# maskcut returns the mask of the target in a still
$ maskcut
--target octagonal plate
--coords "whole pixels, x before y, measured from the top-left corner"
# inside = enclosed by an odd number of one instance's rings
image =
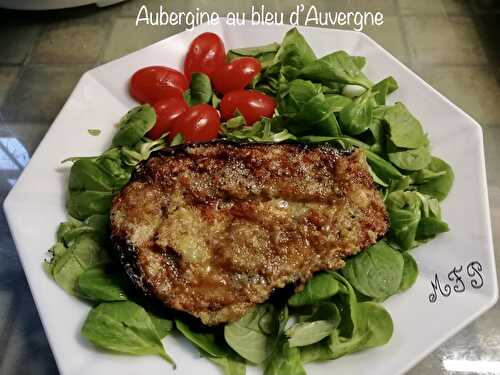
[[[414,287],[405,293],[392,297],[384,303],[394,319],[394,334],[388,345],[320,364],[307,365],[308,374],[366,374],[391,375],[404,372],[443,342],[494,304],[497,299],[497,285],[489,216],[482,135],[480,126],[470,117],[447,100],[367,36],[358,32],[302,27],[301,31],[319,56],[341,49],[353,54],[367,57],[366,75],[374,81],[393,75],[401,87],[390,99],[403,101],[414,115],[419,118],[430,137],[434,153],[448,161],[454,168],[457,182],[443,205],[444,216],[452,230],[413,251],[420,268],[420,276]],[[4,203],[5,212],[44,327],[61,373],[66,375],[133,374],[165,375],[174,372],[163,360],[155,357],[135,357],[100,353],[79,336],[79,330],[89,310],[89,306],[68,295],[46,276],[40,264],[53,242],[57,225],[66,218],[65,202],[68,168],[61,166],[60,161],[68,157],[99,154],[109,146],[118,119],[135,104],[127,92],[128,79],[136,69],[149,65],[164,65],[180,68],[189,43],[197,34],[207,31],[216,32],[222,37],[228,49],[266,44],[281,39],[290,26],[256,26],[228,27],[222,23],[216,27],[203,24],[191,32],[184,32],[89,71],[84,74]],[[174,335],[165,340],[167,350],[178,364],[176,375],[205,374],[220,374],[216,367],[198,355],[196,350],[182,338]],[[102,129],[100,137],[90,137],[87,132],[88,128]],[[450,271],[459,269],[465,291]],[[261,372],[253,367],[249,374]],[[436,276],[442,289],[436,288]]]

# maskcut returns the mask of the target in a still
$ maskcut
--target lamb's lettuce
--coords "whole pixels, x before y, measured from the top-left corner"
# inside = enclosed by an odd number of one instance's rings
[[[128,112],[121,121],[119,130],[113,141],[114,146],[101,155],[94,157],[74,157],[63,160],[73,162],[70,173],[69,182],[69,192],[67,204],[68,212],[72,217],[82,220],[93,215],[103,215],[108,213],[111,207],[112,198],[129,180],[134,167],[141,161],[147,159],[151,153],[166,146],[165,139],[151,140],[144,137],[154,124],[156,117],[153,109],[148,105],[141,105]]]
[[[299,75],[301,78],[310,80],[314,82],[320,82],[327,86],[334,84],[348,84],[359,85],[368,88],[372,86],[371,81],[363,74],[361,70],[364,65],[359,58],[350,55],[344,51],[337,51],[314,61],[306,65],[300,70]]]
[[[264,375],[306,375],[306,372],[302,364],[299,348],[291,347],[287,341],[283,340],[279,342],[278,349],[270,359],[265,366]]]
[[[273,70],[278,70],[282,75],[288,79],[293,79],[298,75],[302,68],[307,67],[317,59],[314,52],[305,39],[298,31],[295,27],[287,32],[281,44],[274,57],[273,62],[269,69]]]
[[[271,325],[267,324],[263,325],[262,323],[269,323],[276,319],[276,310],[272,304],[264,304],[257,306],[239,320],[226,325],[224,329],[224,337],[229,346],[242,357],[252,363],[259,364],[265,361],[268,357],[273,348],[276,333]]]
[[[103,220],[99,217],[93,216],[82,222],[72,218],[70,218],[67,222],[60,224],[57,234],[57,243],[48,251],[51,255],[51,259],[45,262],[44,266],[48,274],[65,290],[72,295],[79,296],[80,294],[78,283],[80,277],[86,270],[96,266],[108,263],[110,259],[103,243],[103,231],[107,231],[107,221]]]
[[[385,111],[384,119],[388,126],[390,139],[395,146],[403,148],[414,149],[425,146],[429,143],[420,123],[407,109],[402,103],[398,102],[393,106],[389,108]]]
[[[234,49],[228,51],[227,57],[229,62],[242,57],[253,57],[259,60],[261,64],[262,68],[266,68],[272,64],[276,54],[280,48],[280,44],[276,43],[272,43],[270,44],[257,47]]]
[[[144,105],[138,106],[129,111],[119,122],[119,130],[115,135],[112,142],[114,146],[131,146],[139,142],[144,135],[153,127],[156,121],[156,114],[152,106],[145,104]]]
[[[120,273],[116,270],[109,266],[100,265],[85,270],[78,278],[78,289],[81,296],[92,301],[105,302],[119,301],[128,299],[124,288],[125,283]]]
[[[217,343],[214,333],[210,332],[196,332],[190,328],[188,324],[179,319],[178,318],[175,322],[176,327],[183,335],[185,337],[204,353],[205,353],[213,357],[222,357],[226,356],[227,352]]]
[[[121,301],[119,302],[105,302],[100,304],[91,310],[81,330],[83,336],[98,347],[107,350],[135,355],[158,355],[174,365],[174,362],[166,352],[154,325],[148,313],[140,306],[130,301]]]
[[[386,104],[387,96],[398,89],[398,85],[395,79],[391,75],[376,84],[372,88],[372,90],[375,94],[375,100],[378,105],[382,106]]]
[[[431,162],[423,169],[414,173],[412,176],[415,185],[418,191],[424,194],[434,197],[440,201],[444,200],[450,192],[454,179],[454,174],[450,165],[441,159],[433,156]]]
[[[413,257],[409,252],[403,252],[402,254],[404,262],[402,280],[401,278],[401,283],[399,287],[399,292],[403,292],[409,289],[415,283],[418,276],[418,267],[417,263]]]
[[[379,241],[374,245],[347,261],[345,267],[341,270],[343,275],[358,292],[373,299],[382,301],[391,296],[399,291],[403,276],[404,262],[403,256],[396,250],[391,247],[384,241]]]
[[[193,106],[199,104],[205,104],[210,103],[212,99],[213,93],[212,87],[210,79],[206,74],[198,72],[194,72],[192,75],[190,87],[184,94],[184,98],[186,102],[189,106]]]
[[[354,99],[351,103],[344,107],[340,113],[340,121],[342,133],[353,136],[359,135],[369,129],[373,121],[373,110],[375,106],[374,96],[372,90],[367,90],[360,96]]]
[[[289,306],[299,306],[315,304],[331,297],[338,293],[340,289],[339,281],[330,273],[320,273],[307,282],[303,290],[292,295],[288,301]]]
[[[290,347],[298,347],[313,344],[320,341],[331,334],[336,327],[334,323],[328,320],[313,320],[315,321],[297,323],[288,329],[286,333]]]

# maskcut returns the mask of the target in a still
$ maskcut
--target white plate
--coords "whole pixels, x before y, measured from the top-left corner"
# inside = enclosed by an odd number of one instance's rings
[[[390,100],[401,100],[422,123],[432,142],[434,153],[448,161],[454,168],[456,179],[453,189],[443,205],[444,215],[452,230],[413,252],[420,267],[420,276],[413,289],[391,298],[384,304],[394,319],[394,335],[387,345],[324,363],[307,365],[308,374],[396,374],[406,371],[440,344],[493,305],[497,299],[497,283],[491,236],[481,127],[476,122],[433,89],[368,37],[358,32],[311,28],[299,28],[319,56],[341,49],[367,58],[366,74],[374,81],[393,75],[401,87]],[[53,242],[57,225],[67,217],[64,205],[67,186],[67,167],[62,167],[60,161],[68,157],[99,154],[107,148],[116,129],[113,125],[134,103],[127,93],[128,79],[136,69],[149,65],[164,65],[180,68],[189,44],[197,34],[207,31],[217,32],[223,39],[227,48],[261,45],[281,40],[289,26],[246,26],[234,28],[221,24],[216,27],[203,25],[190,32],[184,32],[85,73],[4,203],[4,207],[15,242],[46,332],[61,373],[66,375],[131,374],[165,375],[174,372],[163,360],[155,357],[133,357],[100,353],[80,337],[79,330],[89,310],[89,306],[68,295],[46,276],[40,264]],[[166,348],[178,364],[176,375],[219,374],[215,366],[198,356],[197,351],[182,338],[173,336],[166,339]],[[461,266],[465,292],[456,292],[463,287],[448,279],[449,272]],[[446,298],[438,290],[436,302],[429,302],[437,274]],[[88,128],[98,128],[103,131],[99,137],[88,136]],[[481,266],[480,276],[473,272],[474,265]],[[260,373],[255,369],[250,369],[249,374]],[[476,289],[470,283],[477,280]]]

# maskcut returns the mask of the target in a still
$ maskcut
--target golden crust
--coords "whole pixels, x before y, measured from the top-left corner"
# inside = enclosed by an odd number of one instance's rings
[[[237,320],[253,306],[268,299],[274,288],[280,288],[289,283],[303,283],[319,270],[340,268],[343,264],[343,259],[375,243],[388,230],[388,217],[380,194],[376,189],[368,170],[364,155],[361,151],[341,152],[330,146],[309,146],[290,144],[236,144],[228,142],[215,142],[169,149],[153,156],[138,167],[131,181],[114,200],[111,216],[113,241],[125,268],[135,284],[170,307],[190,313],[209,325]]]

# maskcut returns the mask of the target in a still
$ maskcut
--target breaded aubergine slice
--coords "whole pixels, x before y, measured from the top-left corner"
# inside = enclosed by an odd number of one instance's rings
[[[293,283],[299,285],[311,278],[315,271],[338,269],[344,265],[344,259],[374,244],[388,229],[388,216],[381,195],[375,186],[362,150],[341,151],[329,145],[271,144],[241,144],[225,141],[171,147],[156,153],[138,166],[131,180],[114,199],[111,216],[113,246],[129,278],[145,294],[163,302],[168,307],[186,312],[201,319],[204,324],[213,325],[237,320],[255,305],[266,301],[274,289]]]

